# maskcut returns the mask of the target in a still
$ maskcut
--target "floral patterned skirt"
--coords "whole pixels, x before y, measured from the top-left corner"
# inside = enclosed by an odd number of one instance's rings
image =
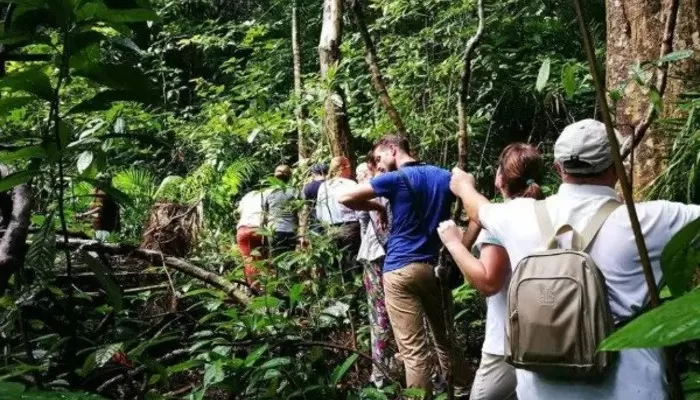
[[[370,329],[370,342],[372,357],[375,362],[381,365],[388,372],[394,375],[396,371],[395,355],[397,351],[386,307],[383,287],[382,272],[384,259],[383,257],[374,261],[364,263],[364,285],[367,295],[369,309],[368,310]],[[387,379],[377,365],[373,364],[370,380],[376,384],[378,384]]]

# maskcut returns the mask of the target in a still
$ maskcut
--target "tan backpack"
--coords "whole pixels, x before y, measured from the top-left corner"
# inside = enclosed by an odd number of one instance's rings
[[[614,353],[606,352],[596,352],[597,347],[614,328],[607,298],[604,277],[586,250],[607,218],[621,204],[612,200],[601,207],[580,234],[568,225],[564,225],[555,232],[544,201],[536,201],[535,208],[537,218],[547,249],[527,256],[517,265],[508,288],[505,354],[506,360],[517,368],[525,369],[551,377],[558,377],[570,379],[586,379],[602,377],[612,364]],[[572,249],[559,249],[556,236],[572,230]]]

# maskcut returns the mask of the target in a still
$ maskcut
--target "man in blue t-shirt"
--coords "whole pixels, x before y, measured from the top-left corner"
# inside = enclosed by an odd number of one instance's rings
[[[428,399],[432,394],[429,336],[423,323],[424,317],[431,329],[435,347],[442,370],[447,371],[452,350],[446,335],[446,323],[444,319],[442,292],[433,271],[433,265],[438,257],[440,242],[436,229],[441,220],[450,219],[450,206],[454,199],[449,188],[451,173],[435,166],[418,162],[411,156],[408,139],[397,135],[385,135],[374,145],[373,154],[378,167],[389,172],[380,175],[340,197],[340,202],[352,209],[377,211],[382,215],[386,215],[386,209],[379,203],[372,200],[377,197],[388,198],[392,211],[392,223],[383,270],[383,276],[386,306],[397,343],[405,364],[407,387],[424,388]],[[462,357],[456,357],[458,365],[453,366],[455,387],[455,395],[459,398],[467,395],[468,378]],[[450,296],[444,306],[452,307]]]

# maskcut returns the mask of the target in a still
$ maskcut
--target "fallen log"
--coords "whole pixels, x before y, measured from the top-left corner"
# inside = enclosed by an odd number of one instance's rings
[[[103,243],[92,240],[77,239],[73,238],[68,241],[67,245],[69,249],[81,249],[87,251],[91,251],[100,252],[111,255],[123,255],[140,259],[145,260],[155,265],[161,265],[173,269],[200,280],[217,288],[225,292],[230,298],[243,305],[247,305],[250,301],[249,296],[232,283],[217,274],[207,271],[185,260],[175,257],[167,256],[160,252],[152,250],[140,249],[133,245],[120,243]],[[56,247],[61,248],[66,244],[57,240]]]

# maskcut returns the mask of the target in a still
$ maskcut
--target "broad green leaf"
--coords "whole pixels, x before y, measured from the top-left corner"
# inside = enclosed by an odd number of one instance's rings
[[[165,177],[156,191],[154,195],[157,198],[164,195],[166,191],[170,189],[172,186],[176,186],[180,184],[183,180],[183,178],[175,175]]]
[[[205,387],[221,382],[224,378],[224,374],[222,360],[217,360],[213,362],[205,365],[204,372],[204,376],[203,381]]]
[[[300,282],[291,287],[289,294],[290,302],[290,309],[293,309],[294,307],[298,302],[301,296],[301,294],[303,290],[303,286]]]
[[[46,154],[42,146],[29,146],[10,152],[0,153],[0,163],[7,163],[18,160],[26,160],[34,158],[44,158]]]
[[[279,368],[291,364],[291,359],[288,357],[276,357],[265,362],[259,367],[257,368],[262,369],[266,369]]]
[[[26,170],[9,174],[9,175],[3,178],[0,178],[0,193],[10,190],[19,185],[25,184],[31,180],[37,173],[37,171],[32,171]]]
[[[51,101],[54,95],[54,91],[51,85],[49,78],[44,71],[42,66],[33,66],[18,72],[11,74],[0,80],[0,87],[4,87],[33,94],[39,98],[47,101]]]
[[[575,75],[576,67],[573,65],[566,65],[562,70],[562,85],[568,98],[572,98],[576,91],[576,86]]]
[[[123,343],[116,343],[112,344],[99,348],[95,353],[95,359],[96,367],[101,367],[107,364],[112,358],[116,353],[123,351]]]
[[[630,348],[649,348],[669,346],[700,338],[700,290],[695,290],[677,299],[669,301],[661,306],[638,317],[610,336],[600,345],[599,350],[604,351],[612,351]]]
[[[189,359],[189,360],[167,367],[167,373],[172,374],[183,372],[202,365],[204,362],[203,360],[195,359]]]
[[[93,162],[94,157],[93,152],[89,151],[83,151],[79,156],[77,160],[77,169],[80,174],[81,174],[91,166]]]
[[[112,197],[117,203],[123,206],[133,206],[133,202],[131,198],[123,192],[103,182],[90,178],[80,176],[78,177],[74,177],[73,179],[91,184],[91,185],[100,189],[105,192],[108,196]]]
[[[118,313],[123,307],[122,290],[112,275],[109,269],[97,258],[93,256],[87,251],[82,251],[81,254],[83,260],[93,272],[107,294],[107,300],[115,309]]]
[[[549,58],[546,58],[543,62],[539,70],[539,71],[536,83],[536,89],[539,93],[543,91],[549,79],[550,73],[551,62]]]
[[[337,385],[342,379],[345,375],[349,369],[355,362],[359,356],[358,354],[354,354],[346,359],[344,363],[334,369],[333,373],[331,375],[331,380],[333,385]]]
[[[668,242],[663,250],[661,257],[661,266],[665,281],[674,297],[678,297],[685,293],[690,287],[694,273],[698,268],[700,261],[700,219],[697,219],[683,228]]]
[[[264,344],[249,354],[246,358],[244,362],[245,366],[249,367],[253,366],[268,349],[270,345]]]
[[[672,62],[692,58],[694,55],[694,50],[690,49],[685,49],[672,52],[663,57],[658,60],[659,63]]]

